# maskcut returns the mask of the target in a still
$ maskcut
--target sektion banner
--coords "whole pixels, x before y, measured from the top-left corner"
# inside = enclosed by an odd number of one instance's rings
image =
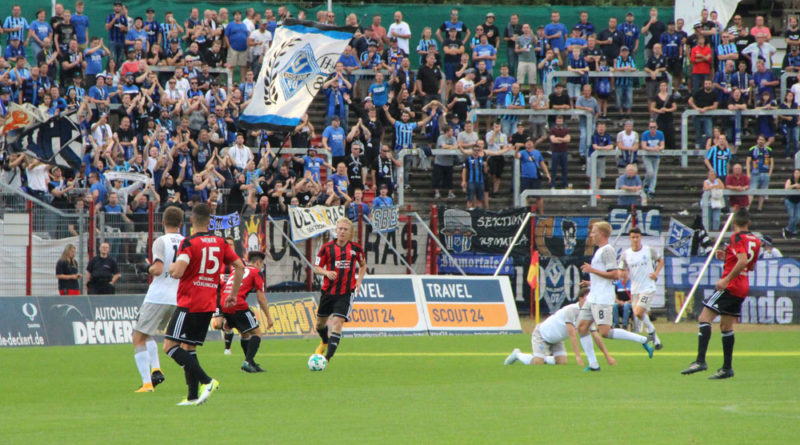
[[[463,253],[467,252],[499,254],[504,255],[529,210],[525,208],[517,208],[493,212],[480,209],[467,210],[455,209],[442,209],[439,214],[440,239],[449,251],[453,253]],[[523,231],[511,253],[515,257],[530,257],[530,220],[528,226]]]

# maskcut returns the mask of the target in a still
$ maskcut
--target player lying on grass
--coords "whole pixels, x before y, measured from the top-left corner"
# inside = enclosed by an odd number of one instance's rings
[[[353,224],[348,218],[340,218],[336,225],[336,239],[323,245],[318,252],[315,263],[314,272],[325,277],[323,283],[319,307],[318,306],[316,328],[322,340],[314,353],[319,354],[325,354],[327,360],[331,360],[335,353],[340,342],[343,325],[348,319],[353,299],[366,274],[366,264],[364,252],[361,246],[351,241],[353,233]]]
[[[594,323],[601,335],[605,338],[630,341],[641,344],[651,359],[653,355],[653,347],[649,345],[647,337],[635,334],[619,328],[611,329],[613,305],[616,293],[614,283],[619,277],[619,267],[615,250],[608,242],[611,232],[611,227],[608,222],[603,221],[592,224],[589,236],[597,247],[590,264],[584,263],[581,267],[581,272],[590,274],[590,291],[586,302],[580,309],[578,329],[581,344],[587,357],[588,363],[587,371],[600,371],[594,350],[592,339],[589,335],[590,326]]]
[[[681,372],[685,375],[707,370],[706,354],[712,331],[711,324],[719,314],[724,359],[722,367],[708,379],[725,379],[733,377],[732,360],[734,345],[734,335],[733,326],[736,320],[740,316],[742,303],[749,293],[749,281],[748,272],[754,270],[759,256],[761,240],[749,231],[750,218],[747,209],[741,208],[735,213],[733,221],[734,231],[731,237],[731,243],[726,246],[724,250],[718,250],[715,254],[718,259],[724,259],[724,267],[722,276],[716,284],[716,291],[705,299],[703,310],[698,318],[699,328],[697,359]]]
[[[165,378],[160,368],[160,363],[158,355],[158,347],[153,337],[157,333],[163,331],[175,310],[176,304],[176,297],[179,281],[168,274],[168,268],[176,260],[178,250],[184,237],[178,232],[183,224],[184,212],[176,207],[170,207],[165,210],[162,220],[165,234],[154,241],[152,248],[153,261],[147,272],[154,278],[150,284],[139,312],[136,327],[133,334],[134,358],[142,380],[142,385],[136,392],[153,392],[155,386],[163,382]]]
[[[245,353],[245,360],[240,368],[244,371],[250,373],[265,371],[253,360],[260,346],[262,333],[257,319],[246,300],[249,293],[255,290],[259,305],[265,311],[267,319],[267,329],[273,326],[273,322],[269,312],[264,289],[264,281],[260,273],[264,263],[265,254],[258,251],[250,251],[248,255],[248,260],[236,300],[235,305],[223,305],[222,312],[226,324],[235,328],[240,332],[242,349]],[[228,279],[221,294],[223,301],[228,301],[235,277],[231,274]]]
[[[526,365],[555,364],[568,364],[567,355],[564,340],[569,339],[577,363],[583,367],[584,363],[581,357],[576,334],[576,326],[581,306],[585,303],[586,296],[589,292],[588,286],[582,285],[577,302],[563,307],[540,324],[536,326],[531,336],[532,354],[521,353],[520,349],[514,349],[510,355],[505,359],[504,364],[509,365],[519,361]],[[609,365],[616,365],[615,359],[609,355],[601,337],[597,333],[593,326],[591,332],[595,342],[604,354]]]

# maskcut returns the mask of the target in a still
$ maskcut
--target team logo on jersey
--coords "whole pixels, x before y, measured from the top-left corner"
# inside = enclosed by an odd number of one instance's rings
[[[348,269],[352,263],[348,260],[337,260],[335,263],[335,268],[340,269]]]

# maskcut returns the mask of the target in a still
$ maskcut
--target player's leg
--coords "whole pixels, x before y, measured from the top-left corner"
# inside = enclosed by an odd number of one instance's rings
[[[202,313],[191,313],[185,308],[177,308],[171,319],[167,331],[164,347],[165,352],[180,366],[184,368],[188,389],[187,401],[201,403],[205,401],[218,386],[218,382],[210,378],[200,365],[196,353],[196,345],[204,343],[212,312]],[[203,394],[198,394],[197,386],[200,382],[204,385]]]
[[[211,329],[221,330],[223,331],[224,345],[225,345],[224,354],[227,355],[232,355],[230,350],[234,334],[233,335],[232,329],[226,327],[224,317],[224,315],[218,305],[217,308],[212,318],[211,325]]]
[[[321,339],[321,343],[317,347],[314,354],[325,354],[329,341],[329,335],[328,320],[333,310],[333,306],[334,300],[332,296],[323,293],[320,298],[318,309],[316,316],[317,318],[316,329]]]
[[[578,332],[582,348],[587,357],[588,363],[586,370],[599,370],[600,368],[594,350],[594,345],[589,330],[593,321],[592,312],[591,308],[592,304],[587,302],[583,306],[580,311],[578,326]],[[610,314],[607,318],[610,322],[611,317]],[[609,326],[605,326],[606,331]]]
[[[598,330],[604,338],[622,340],[635,342],[641,344],[648,354],[651,359],[653,355],[653,349],[648,343],[647,337],[642,336],[628,331],[624,329],[618,328],[611,329],[612,316],[609,314],[613,309],[613,305],[601,305],[593,304],[591,310],[593,318]]]
[[[159,313],[152,319],[156,320],[156,325],[152,332],[148,332],[149,336],[146,345],[150,363],[150,371],[153,387],[157,386],[166,380],[160,366],[159,352],[157,343],[153,337],[156,332],[164,332],[175,309],[174,305],[161,304],[157,305]]]
[[[556,344],[551,344],[550,349],[551,355],[548,355],[545,359],[545,364],[563,365],[567,364],[567,351],[563,341]]]
[[[245,343],[246,341],[245,361],[242,365],[242,369],[246,372],[265,372],[254,360],[260,346],[261,340],[261,332],[258,321],[251,310],[247,310],[237,311],[236,316],[236,327],[240,332]]]
[[[634,315],[643,325],[648,335],[648,340],[652,340],[656,350],[660,350],[663,346],[656,332],[656,330],[650,319],[648,314],[653,296],[652,294],[643,294],[638,296],[634,310]]]
[[[698,319],[698,350],[696,360],[680,373],[686,375],[705,370],[707,369],[706,358],[706,354],[712,331],[711,324],[719,314],[717,307],[717,301],[722,294],[722,291],[716,291],[705,300],[705,306]]]
[[[723,364],[722,368],[718,370],[716,374],[710,376],[710,379],[723,379],[733,377],[734,373],[732,367],[732,360],[735,338],[733,328],[735,320],[738,316],[735,316],[722,314],[720,318],[720,327],[723,350]]]
[[[135,392],[153,392],[153,387],[150,370],[150,361],[147,346],[149,336],[138,331],[139,330],[134,330],[133,334],[134,358],[137,368],[142,380],[142,386]]]

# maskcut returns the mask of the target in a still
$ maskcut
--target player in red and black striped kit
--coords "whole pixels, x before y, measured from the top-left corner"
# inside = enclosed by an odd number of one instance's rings
[[[725,250],[719,250],[715,253],[718,259],[725,259],[722,278],[716,283],[716,291],[704,301],[704,308],[698,319],[699,325],[698,352],[696,360],[687,368],[682,371],[684,375],[706,370],[706,353],[711,335],[711,323],[719,314],[724,358],[723,366],[709,379],[726,379],[734,376],[732,365],[732,356],[734,345],[733,323],[740,316],[742,303],[749,293],[749,285],[748,272],[754,270],[759,254],[761,244],[758,237],[749,232],[750,219],[748,210],[743,208],[736,211],[733,222],[735,228],[730,243]]]
[[[331,359],[335,353],[341,340],[342,326],[348,319],[352,301],[366,274],[366,264],[364,251],[361,246],[351,241],[353,230],[353,223],[348,218],[342,218],[337,221],[336,230],[336,240],[328,242],[321,247],[315,261],[314,273],[325,276],[323,283],[320,302],[317,313],[317,323],[316,328],[322,340],[315,352],[319,354],[325,353],[327,361]]]
[[[196,347],[204,342],[211,318],[216,308],[217,289],[220,284],[220,268],[227,264],[232,265],[234,277],[230,294],[224,303],[228,306],[234,306],[244,272],[244,264],[234,251],[223,239],[208,232],[210,217],[210,207],[204,203],[199,203],[192,208],[191,221],[194,233],[182,241],[176,261],[171,264],[168,271],[171,276],[180,280],[177,293],[177,307],[168,325],[163,350],[184,369],[188,390],[187,399],[179,403],[180,406],[191,406],[204,403],[219,386],[219,382],[209,377],[201,367],[196,355]],[[203,391],[198,395],[198,384],[203,384]]]

